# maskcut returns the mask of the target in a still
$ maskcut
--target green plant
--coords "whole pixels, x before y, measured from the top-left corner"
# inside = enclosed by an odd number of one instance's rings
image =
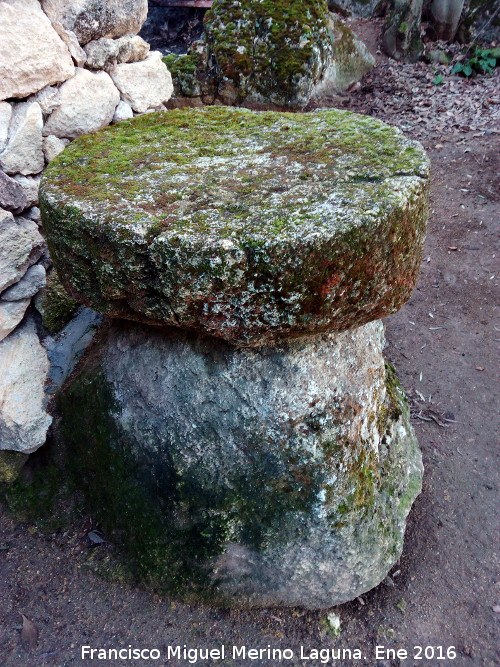
[[[488,49],[480,46],[476,46],[473,53],[472,57],[467,60],[465,59],[454,64],[451,73],[460,75],[468,78],[476,75],[477,73],[484,74],[490,73],[494,68],[500,64],[500,48],[494,48]]]
[[[441,74],[437,74],[432,83],[434,84],[432,85],[438,85],[442,84],[444,80],[444,76]]]

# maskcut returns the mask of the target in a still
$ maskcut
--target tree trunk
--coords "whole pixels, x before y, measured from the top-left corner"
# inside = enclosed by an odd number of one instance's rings
[[[464,0],[432,0],[431,9],[430,9],[433,22],[433,26],[437,38],[443,40],[452,41],[455,37],[459,24],[464,4]]]

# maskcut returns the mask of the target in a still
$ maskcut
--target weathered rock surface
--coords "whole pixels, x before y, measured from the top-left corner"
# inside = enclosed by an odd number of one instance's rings
[[[340,19],[331,17],[329,23],[334,39],[332,60],[328,65],[321,79],[316,85],[311,95],[317,97],[323,94],[344,91],[352,84],[358,81],[375,65],[375,61],[364,44]]]
[[[90,42],[85,46],[86,60],[86,66],[91,69],[100,70],[104,69],[108,70],[113,68],[117,65],[119,50],[119,45],[116,40],[114,40],[107,38],[102,38]]]
[[[374,61],[364,46],[341,21],[330,17],[326,0],[278,0],[272,3],[253,0],[243,3],[238,0],[216,0],[204,18],[205,36],[203,40],[194,44],[187,57],[167,56],[165,62],[173,74],[177,94],[191,96],[201,95],[206,101],[220,100],[228,105],[244,105],[262,108],[302,108],[319,93],[342,91],[359,78],[374,65]]]
[[[328,0],[328,6],[331,12],[338,12],[343,15],[347,14],[351,14],[357,17],[366,18],[376,17],[384,15],[386,8],[386,0]]]
[[[421,486],[422,463],[402,392],[390,369],[386,374],[382,353],[382,326],[378,321],[346,333],[325,335],[260,350],[243,349],[191,334],[118,322],[113,325],[77,378],[58,396],[59,430],[76,477],[111,533],[120,534],[136,557],[141,575],[169,592],[229,605],[327,607],[350,600],[378,584],[400,555],[406,515]]]
[[[131,106],[126,102],[120,101],[115,111],[113,118],[113,123],[118,122],[122,120],[127,120],[133,118],[134,114]]]
[[[26,207],[30,207],[38,204],[38,192],[41,176],[24,176],[17,174],[12,179],[22,188],[27,201]]]
[[[91,72],[85,69],[78,68],[74,77],[62,85],[58,93],[58,103],[48,119],[43,129],[44,136],[53,135],[60,138],[73,138],[99,129],[109,124],[113,117],[115,109],[120,100],[119,92],[107,72]]]
[[[0,341],[6,338],[22,320],[27,309],[30,303],[30,298],[16,301],[6,301],[0,300]]]
[[[19,281],[26,272],[29,266],[33,264],[41,257],[45,244],[43,237],[39,233],[36,223],[21,217],[16,219],[8,212],[0,209],[0,292]]]
[[[427,215],[429,162],[421,145],[404,137],[400,131],[371,118],[336,110],[302,114],[258,113],[240,109],[213,107],[202,110],[186,109],[137,117],[75,141],[49,166],[42,180],[40,196],[43,223],[54,263],[70,293],[81,302],[106,315],[200,330],[236,343],[257,345],[287,336],[348,329],[396,311],[410,296],[419,268]]]
[[[162,61],[162,56],[160,52],[151,52],[144,61],[119,64],[111,73],[112,79],[121,93],[123,99],[130,104],[133,110],[142,114],[150,108],[154,108],[169,100],[173,92],[172,78],[166,66]]]
[[[83,67],[86,61],[86,54],[79,43],[77,37],[73,31],[67,30],[59,23],[53,21],[52,26],[68,49],[76,66]]]
[[[21,185],[2,171],[0,171],[0,207],[13,212],[18,213],[28,207],[28,200]]]
[[[130,63],[144,60],[147,56],[151,46],[139,36],[130,34],[131,35],[125,35],[117,40],[119,47],[118,62],[123,63]]]
[[[16,301],[28,298],[28,299],[35,295],[39,290],[45,286],[46,282],[46,272],[44,266],[41,264],[36,264],[28,269],[22,279],[17,283],[9,288],[0,295],[0,300],[5,301]]]
[[[392,0],[386,18],[382,41],[383,50],[386,54],[395,59],[404,62],[416,62],[423,53],[423,45],[420,34],[423,0]]]
[[[50,135],[43,138],[43,149],[45,157],[48,164],[50,162],[61,153],[69,142],[69,139],[60,139],[54,135]]]
[[[0,153],[4,149],[7,142],[8,136],[8,132],[12,115],[12,105],[7,102],[0,102]]]
[[[62,24],[66,30],[71,30],[76,34],[81,45],[103,37],[115,38],[130,33],[138,33],[147,17],[148,5],[147,0],[104,0],[100,2],[93,0],[42,0],[43,9],[52,21]]]
[[[48,362],[46,352],[39,342],[33,319],[29,318],[6,338],[0,342],[0,402],[0,450],[11,450],[27,453],[33,452],[45,442],[46,434],[52,420],[45,410],[44,401],[44,384],[48,371]]]
[[[15,105],[9,127],[7,143],[0,155],[0,168],[9,174],[36,174],[44,168],[44,157],[42,147],[42,134],[43,120],[41,108],[36,102],[28,102]]]
[[[13,97],[21,98],[29,95],[48,85],[64,81],[74,74],[74,67],[69,51],[51,25],[50,21],[40,8],[40,3],[36,0],[3,0],[0,4],[0,100]]]

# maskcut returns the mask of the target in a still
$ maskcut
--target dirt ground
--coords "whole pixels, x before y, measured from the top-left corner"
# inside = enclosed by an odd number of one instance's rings
[[[359,89],[335,102],[341,106],[370,113],[402,127],[425,144],[433,163],[431,216],[420,277],[411,301],[397,314],[387,319],[387,357],[395,366],[410,398],[414,424],[424,456],[424,488],[410,513],[403,556],[382,585],[350,603],[331,610],[341,618],[341,634],[336,639],[324,629],[325,613],[270,609],[248,612],[185,606],[125,583],[109,583],[84,566],[87,543],[81,539],[82,527],[77,525],[63,535],[44,536],[33,525],[19,523],[0,509],[0,667],[71,667],[82,664],[123,665],[188,665],[188,661],[165,658],[168,645],[215,649],[224,643],[229,656],[223,661],[199,659],[196,665],[327,665],[499,665],[495,644],[500,602],[496,541],[498,534],[498,344],[500,340],[499,283],[499,136],[493,124],[499,100],[498,78],[470,83],[452,80],[437,92],[428,83],[416,94],[414,82],[404,87],[405,77],[427,80],[435,73],[426,65],[405,66],[387,80],[388,69],[399,67],[377,55],[380,64]],[[81,660],[81,645],[97,648],[144,648],[161,650],[162,660]],[[291,661],[231,659],[232,645],[250,648],[290,648],[296,656]],[[360,649],[361,660],[310,658],[312,649]],[[21,646],[21,612],[34,622],[39,632],[38,643],[29,651]],[[422,102],[423,115],[415,112],[415,96],[424,101],[438,95],[445,110],[464,108],[462,123]],[[376,646],[406,650],[409,656],[390,659]],[[359,29],[375,52],[376,40],[365,23]],[[440,660],[439,648],[455,647],[456,658]],[[92,551],[109,548],[98,544]]]

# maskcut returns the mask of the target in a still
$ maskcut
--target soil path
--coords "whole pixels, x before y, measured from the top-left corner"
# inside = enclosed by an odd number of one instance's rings
[[[43,536],[32,525],[18,524],[2,510],[0,514],[0,666],[9,667],[76,666],[86,664],[119,665],[188,665],[188,661],[166,660],[166,646],[176,645],[200,648],[226,646],[226,661],[199,660],[196,665],[305,665],[313,667],[323,664],[320,658],[306,659],[313,649],[360,649],[364,661],[331,660],[325,664],[406,665],[498,665],[495,649],[495,625],[499,618],[500,591],[495,586],[498,570],[495,548],[498,532],[498,343],[500,339],[499,286],[499,141],[492,124],[494,100],[479,116],[480,130],[448,128],[431,112],[424,122],[410,123],[411,93],[406,98],[405,130],[424,141],[433,162],[432,211],[419,283],[410,302],[397,314],[387,319],[387,353],[411,399],[414,423],[423,453],[425,468],[424,488],[411,513],[402,558],[384,583],[358,600],[332,610],[341,618],[342,632],[336,640],[324,628],[325,613],[305,613],[299,610],[227,611],[184,606],[126,584],[106,582],[83,565],[80,527],[59,536]],[[102,648],[158,648],[163,660],[81,660],[81,645]],[[370,106],[373,99],[384,100],[384,59],[365,89],[343,100],[342,107],[356,109]],[[256,648],[290,648],[295,656],[292,661],[231,659],[232,645]],[[39,631],[38,645],[29,653],[21,646],[21,612],[34,621]],[[408,650],[408,659],[376,657],[376,645]],[[392,92],[386,92],[386,106],[378,104],[371,112],[396,124],[391,108]],[[474,84],[470,99],[491,99],[492,81]],[[420,654],[413,646],[455,648],[456,659],[439,660],[439,649]]]

